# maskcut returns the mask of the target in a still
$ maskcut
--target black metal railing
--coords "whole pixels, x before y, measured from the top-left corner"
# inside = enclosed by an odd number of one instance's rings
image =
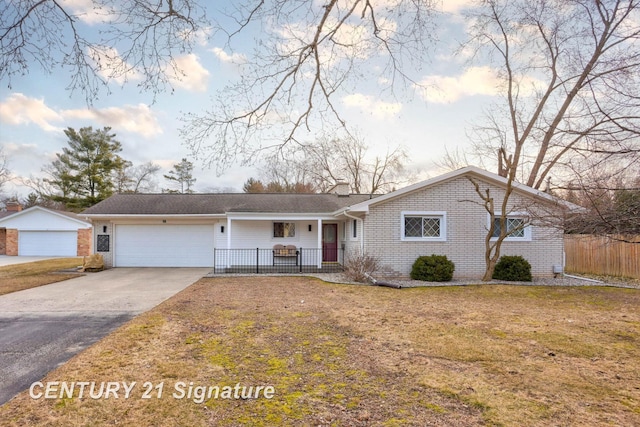
[[[272,249],[254,248],[256,249],[214,249],[214,274],[235,273],[254,273],[258,274],[265,273],[309,273],[342,271],[342,266],[344,259],[344,253],[343,249],[299,248],[285,252]]]

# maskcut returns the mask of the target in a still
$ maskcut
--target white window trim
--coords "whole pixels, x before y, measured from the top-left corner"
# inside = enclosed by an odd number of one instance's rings
[[[401,241],[410,241],[433,242],[443,242],[447,241],[447,213],[444,211],[401,211],[400,231]],[[412,217],[416,216],[434,218],[440,218],[440,237],[405,237],[405,219],[406,215]]]
[[[359,219],[355,219],[355,218],[350,221],[349,238],[350,241],[358,241],[360,236],[360,226],[361,220]],[[354,235],[355,232],[355,237]]]
[[[528,242],[532,241],[532,227],[530,221],[523,229],[524,233],[524,237],[517,237],[509,236],[505,237],[504,242]],[[506,219],[513,218],[518,218],[523,219],[528,222],[530,219],[528,214],[523,212],[511,212],[506,215]],[[491,226],[491,215],[487,214],[487,230],[489,230]],[[500,212],[494,213],[494,218],[497,219],[501,216]],[[491,241],[495,241],[499,238],[495,237],[491,237]]]
[[[272,240],[276,240],[295,239],[298,237],[298,226],[297,222],[293,221],[273,221],[272,223],[271,232],[271,236]],[[294,224],[294,235],[292,236],[286,236],[278,237],[274,236],[275,224],[276,223],[281,223],[286,224],[291,223],[289,224]]]

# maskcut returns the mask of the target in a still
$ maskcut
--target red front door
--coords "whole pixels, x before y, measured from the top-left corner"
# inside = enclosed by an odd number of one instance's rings
[[[338,244],[337,239],[338,229],[337,224],[322,224],[322,236],[323,258],[323,262],[338,262]]]

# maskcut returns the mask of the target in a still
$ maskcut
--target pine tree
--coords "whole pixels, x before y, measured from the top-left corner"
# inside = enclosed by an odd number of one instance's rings
[[[193,163],[184,158],[180,163],[174,164],[173,169],[163,177],[172,183],[173,188],[169,188],[163,189],[163,192],[172,193],[178,193],[189,194],[194,193],[193,186],[196,181],[192,174],[194,168]]]
[[[44,180],[54,187],[59,193],[51,199],[64,203],[68,209],[77,210],[91,206],[112,195],[115,187],[114,181],[117,174],[125,166],[126,161],[117,154],[123,149],[121,143],[115,140],[115,134],[110,133],[111,127],[105,127],[101,130],[95,130],[91,127],[85,127],[77,131],[72,128],[68,128],[64,131],[68,139],[68,147],[64,147],[61,154],[57,153],[57,159],[46,169],[51,178]]]

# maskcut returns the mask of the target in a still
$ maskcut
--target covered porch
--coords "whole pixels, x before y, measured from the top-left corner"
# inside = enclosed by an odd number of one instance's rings
[[[338,248],[331,258],[337,261],[321,261],[328,254],[323,254],[323,249],[313,248],[296,248],[291,255],[283,256],[278,255],[277,249],[254,248],[256,249],[214,249],[214,274],[234,274],[242,273],[246,274],[283,273],[293,274],[298,273],[317,273],[324,272],[328,273],[342,271],[344,262],[344,249]]]
[[[218,226],[214,254],[214,274],[235,273],[301,273],[341,271],[344,263],[344,243],[341,239],[345,226],[344,222],[331,216],[271,215],[236,214],[227,216],[226,221]]]

